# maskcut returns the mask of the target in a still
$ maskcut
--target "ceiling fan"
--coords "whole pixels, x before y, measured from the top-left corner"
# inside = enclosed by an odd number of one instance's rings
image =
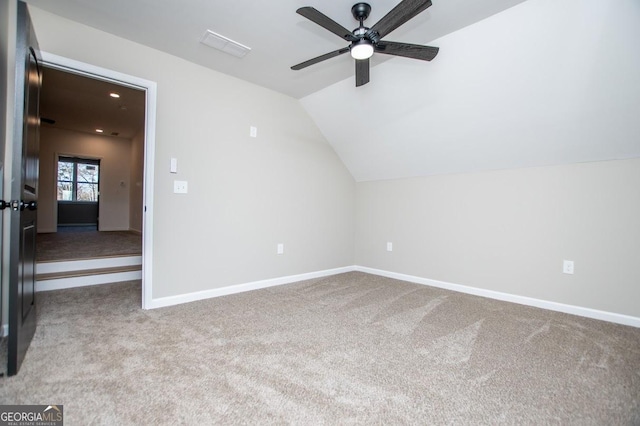
[[[403,0],[386,15],[370,28],[364,26],[364,22],[370,14],[371,6],[366,3],[356,3],[351,10],[353,17],[360,22],[360,26],[351,32],[311,6],[299,8],[296,12],[347,41],[351,42],[350,46],[311,59],[291,67],[292,70],[299,70],[328,59],[350,52],[355,61],[355,69],[356,87],[361,86],[369,82],[369,59],[374,52],[428,61],[434,59],[440,48],[427,46],[380,40],[385,36],[432,5],[431,0]]]

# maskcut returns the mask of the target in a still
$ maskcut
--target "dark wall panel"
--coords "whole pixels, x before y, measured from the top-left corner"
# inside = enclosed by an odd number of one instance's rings
[[[68,202],[58,202],[58,225],[92,224],[96,224],[98,215],[98,203],[90,203],[84,202],[80,203]]]

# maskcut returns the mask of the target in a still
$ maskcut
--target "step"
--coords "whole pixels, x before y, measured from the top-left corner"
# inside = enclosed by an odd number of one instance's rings
[[[104,268],[75,270],[55,272],[36,275],[36,281],[45,281],[54,279],[78,277],[94,275],[110,274],[123,272],[136,271],[141,271],[142,267],[141,265],[132,265],[128,266],[121,266]]]
[[[117,282],[138,280],[142,279],[142,256],[114,256],[110,257],[67,261],[41,262],[37,264],[36,287],[36,292],[64,289]]]
[[[37,274],[48,274],[57,272],[72,271],[86,270],[107,268],[125,266],[142,265],[142,256],[138,255],[133,256],[114,256],[94,258],[77,260],[37,262]]]

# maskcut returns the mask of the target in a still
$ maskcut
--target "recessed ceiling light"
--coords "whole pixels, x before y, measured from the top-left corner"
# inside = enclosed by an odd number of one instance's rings
[[[102,129],[96,129],[95,131],[98,133],[102,133],[105,131]]]
[[[112,92],[110,93],[110,97],[115,98],[120,98],[120,95],[118,93]]]

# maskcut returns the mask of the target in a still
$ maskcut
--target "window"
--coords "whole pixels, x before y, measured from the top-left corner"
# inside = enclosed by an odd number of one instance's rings
[[[60,157],[58,163],[57,194],[57,201],[64,201],[97,202],[99,193],[99,160],[92,160],[76,158]]]

